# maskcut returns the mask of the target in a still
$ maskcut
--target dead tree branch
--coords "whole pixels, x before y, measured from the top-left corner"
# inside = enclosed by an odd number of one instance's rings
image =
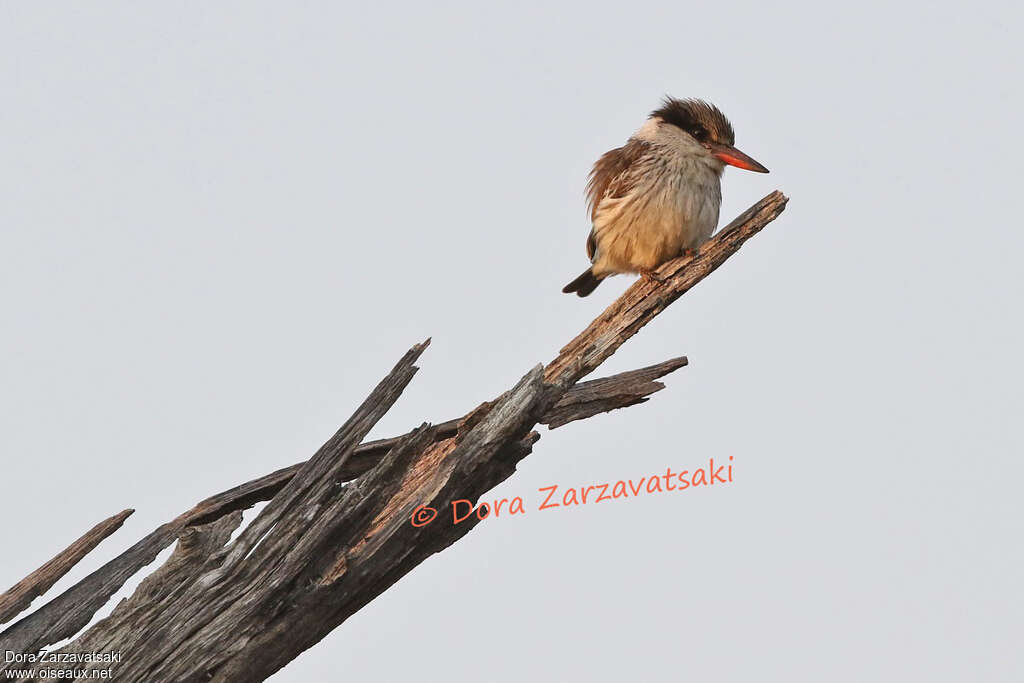
[[[99,523],[70,545],[63,551],[0,596],[0,623],[6,622],[28,607],[35,598],[43,594],[101,542],[120,528],[124,522],[135,510],[127,509]]]
[[[0,648],[26,652],[75,634],[127,578],[178,537],[179,546],[168,562],[145,580],[133,596],[63,649],[69,652],[121,651],[125,658],[112,670],[115,681],[257,681],[265,679],[319,640],[430,555],[457,541],[478,523],[474,515],[458,525],[441,518],[431,524],[414,524],[414,513],[446,510],[454,500],[474,500],[511,475],[539,437],[533,428],[545,422],[553,428],[615,408],[636,404],[663,386],[654,380],[686,363],[682,358],[607,379],[579,383],[658,313],[711,272],[783,210],[787,199],[777,191],[762,200],[713,238],[691,259],[679,258],[659,268],[660,284],[638,281],[545,367],[536,366],[507,392],[458,419],[433,426],[426,424],[400,437],[360,445],[366,434],[392,405],[416,372],[415,362],[427,344],[413,346],[342,427],[310,460],[215,495],[167,524],[57,598],[0,633]],[[240,521],[239,510],[266,498],[271,501],[232,543],[227,540]]]
[[[76,585],[2,634],[6,643],[26,652],[72,636],[88,623],[91,618],[128,579],[155,559],[160,552],[172,544],[187,527],[198,526],[214,521],[233,511],[247,509],[259,502],[270,500],[292,479],[305,463],[304,461],[242,484],[205,499],[186,512],[158,528]],[[681,357],[651,366],[588,382],[582,382],[571,388],[541,421],[553,428],[615,409],[647,401],[649,395],[665,387],[655,380],[686,365],[688,359]],[[341,470],[340,480],[349,481],[365,473],[407,435],[367,442],[357,447]],[[454,436],[465,416],[434,425],[432,437],[439,440]],[[27,602],[18,609],[12,608],[5,621],[27,607]],[[19,586],[41,572],[42,568],[23,581]],[[43,567],[58,560],[59,556]]]

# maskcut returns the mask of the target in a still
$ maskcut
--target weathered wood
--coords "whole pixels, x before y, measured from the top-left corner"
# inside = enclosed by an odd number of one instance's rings
[[[159,527],[137,543],[50,602],[0,634],[0,648],[29,652],[77,633],[124,583],[139,570],[149,564],[188,527],[207,524],[234,511],[247,509],[257,503],[273,498],[308,461],[303,461],[206,498],[175,519]],[[670,360],[656,365],[578,384],[570,389],[562,400],[540,421],[554,428],[610,410],[642,402],[651,394],[665,387],[662,383],[650,381],[686,365],[685,357]],[[339,480],[348,481],[364,474],[407,435],[366,442],[355,449],[340,469]],[[430,433],[437,442],[454,436],[465,416],[435,425]]]
[[[101,542],[121,527],[123,523],[135,510],[127,509],[96,525],[64,550],[26,577],[0,596],[0,624],[5,623],[28,607],[35,598],[43,594]]]
[[[693,259],[676,259],[658,270],[663,283],[637,283],[546,366],[533,368],[514,388],[466,415],[454,425],[423,426],[385,445],[364,444],[378,451],[349,483],[360,441],[409,383],[423,345],[412,348],[324,448],[291,473],[283,470],[209,499],[173,522],[185,536],[175,556],[111,615],[71,642],[64,651],[120,650],[126,657],[113,671],[115,681],[261,681],[319,640],[422,561],[465,535],[478,521],[475,515],[458,524],[445,514],[456,499],[474,501],[511,474],[539,437],[532,427],[546,421],[554,425],[638,402],[662,387],[655,379],[686,362],[681,358],[637,372],[627,380],[578,383],[658,313],[710,272],[785,208],[786,198],[773,192],[712,239]],[[66,596],[62,596],[0,635],[0,649],[15,643],[48,643],[72,621],[54,616],[32,620]],[[249,527],[230,543],[226,540],[237,521],[239,500],[250,504],[272,489],[274,496]],[[425,505],[438,511],[438,518],[428,524],[413,524]],[[77,594],[64,603],[76,615],[90,596]],[[105,590],[111,582],[103,575],[94,582]],[[107,668],[98,662],[83,668]]]
[[[553,429],[612,410],[645,402],[650,395],[664,388],[663,383],[652,381],[687,365],[687,357],[679,357],[650,366],[620,373],[604,378],[579,383],[571,387],[563,398],[539,421]],[[183,516],[188,519],[188,524],[204,524],[235,509],[245,509],[261,501],[268,500],[282,488],[306,462],[304,461],[276,471],[205,499]],[[375,465],[394,446],[410,434],[366,442],[357,447],[340,471],[339,480],[346,481],[357,478]],[[446,439],[454,435],[459,424],[464,420],[464,416],[433,425],[433,433],[436,440]]]
[[[355,445],[351,439],[321,453],[303,467],[284,490],[292,495],[274,499],[233,544],[206,552],[203,566],[187,586],[147,587],[148,595],[173,595],[173,599],[128,601],[116,619],[103,620],[62,651],[85,652],[131,642],[132,654],[114,672],[114,680],[233,681],[262,680],[292,659],[419,562],[468,532],[472,524],[414,528],[409,514],[421,503],[447,504],[455,492],[479,495],[514,472],[514,464],[528,453],[536,435],[519,435],[535,424],[549,398],[539,365],[510,392],[468,419],[456,435],[437,443],[427,424],[411,433],[365,476],[347,486],[336,486],[333,475]],[[378,405],[378,410],[360,410],[351,420],[363,434],[391,403],[375,399],[363,405]]]
[[[664,384],[654,381],[686,365],[688,361],[686,357],[678,357],[653,366],[609,377],[576,384],[542,417],[541,422],[553,429],[583,418],[616,409],[646,402],[648,396],[664,388]]]
[[[242,511],[235,511],[207,525],[189,527],[182,531],[179,541],[174,551],[165,563],[142,581],[130,599],[121,601],[103,622],[105,629],[91,629],[76,642],[80,652],[103,652],[116,651],[128,656],[139,647],[145,647],[141,640],[141,634],[132,632],[133,625],[153,614],[153,608],[167,600],[173,600],[197,580],[210,556],[223,549],[231,534],[242,521]],[[116,640],[112,634],[120,634]]]
[[[260,681],[299,655],[428,557],[456,542],[479,523],[475,515],[456,525],[448,515],[452,500],[474,500],[512,474],[518,461],[530,453],[538,435],[528,429],[535,424],[549,398],[540,365],[525,376],[513,390],[501,398],[474,426],[453,438],[427,447],[398,449],[363,478],[337,503],[338,527],[346,531],[328,557],[308,575],[312,584],[295,609],[284,613],[253,634],[253,639],[243,648],[238,649],[213,676],[213,682]],[[410,517],[423,504],[440,511],[433,523],[416,528]],[[171,674],[186,673],[177,667]]]

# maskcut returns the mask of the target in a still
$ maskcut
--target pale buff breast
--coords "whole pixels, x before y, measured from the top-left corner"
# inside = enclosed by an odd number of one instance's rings
[[[669,154],[657,159],[645,169],[640,180],[627,196],[602,199],[593,222],[596,249],[593,268],[595,275],[648,271],[692,248],[697,248],[711,236],[717,224],[721,197],[718,173],[699,158],[681,154]]]

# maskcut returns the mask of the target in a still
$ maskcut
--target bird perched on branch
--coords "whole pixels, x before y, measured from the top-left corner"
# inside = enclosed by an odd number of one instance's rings
[[[622,147],[606,152],[594,165],[586,188],[593,227],[587,241],[587,254],[593,264],[562,291],[587,297],[609,274],[638,273],[654,280],[653,272],[660,264],[683,254],[692,254],[713,232],[717,224],[721,199],[720,177],[726,165],[767,174],[767,168],[734,147],[734,131],[729,121],[717,107],[701,100],[666,97],[660,108],[652,112],[646,122]]]

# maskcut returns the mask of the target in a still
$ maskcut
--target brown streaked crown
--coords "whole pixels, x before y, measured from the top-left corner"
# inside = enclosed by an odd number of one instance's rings
[[[666,95],[660,108],[651,112],[651,117],[658,117],[667,123],[678,127],[687,132],[700,142],[714,142],[729,145],[735,144],[734,131],[729,121],[719,109],[710,103],[696,99],[678,99]]]

